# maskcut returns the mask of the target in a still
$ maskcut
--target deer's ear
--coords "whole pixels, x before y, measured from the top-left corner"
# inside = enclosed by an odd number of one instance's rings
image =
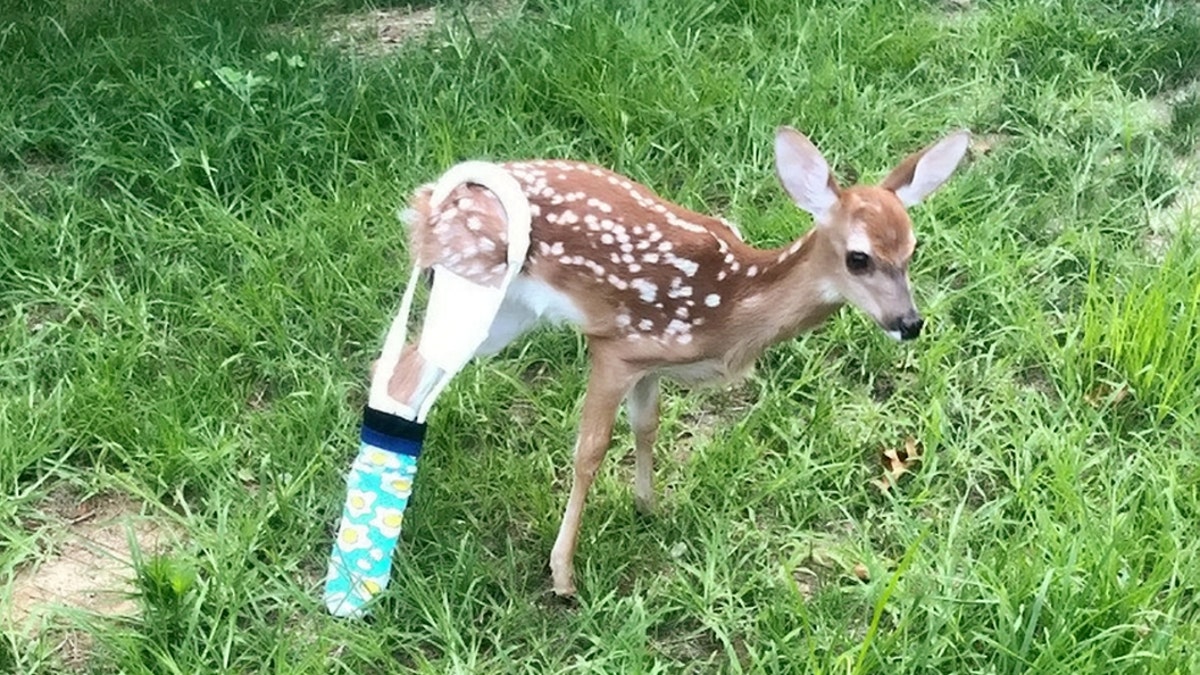
[[[835,179],[830,172],[828,164],[814,144],[801,133],[789,127],[780,127],[775,134],[775,159],[777,175],[784,189],[799,207],[813,215],[818,222],[822,221],[829,210],[837,201],[840,190]]]
[[[965,154],[970,136],[968,131],[960,130],[907,157],[880,183],[880,187],[892,190],[907,208],[919,203],[944,183],[954,171]]]

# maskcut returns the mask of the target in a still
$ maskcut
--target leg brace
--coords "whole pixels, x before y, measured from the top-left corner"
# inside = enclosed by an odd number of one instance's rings
[[[360,450],[347,479],[347,496],[328,568],[324,598],[328,610],[334,615],[362,617],[365,605],[388,585],[392,555],[398,539],[425,432],[425,420],[438,396],[477,352],[488,336],[510,285],[521,271],[530,243],[531,216],[528,203],[515,179],[494,165],[472,161],[452,168],[438,183],[429,202],[436,208],[456,186],[466,183],[480,184],[495,193],[504,209],[508,225],[507,271],[497,288],[478,284],[437,265],[417,349],[424,362],[416,390],[403,402],[390,397],[388,385],[394,375],[406,343],[408,321],[421,269],[414,269],[401,300],[401,306],[388,331],[372,381],[362,424]]]

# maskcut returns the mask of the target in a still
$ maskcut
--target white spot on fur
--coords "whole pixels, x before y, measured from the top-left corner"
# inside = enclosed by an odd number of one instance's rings
[[[588,198],[586,202],[587,205],[596,209],[604,213],[611,213],[613,209],[611,205],[605,202],[595,198]]]
[[[639,330],[645,332],[650,332],[653,328],[653,321],[649,319],[642,319],[638,325]]]
[[[710,308],[719,306],[721,301],[720,295],[714,293],[706,296],[704,301],[706,306],[710,307]]]
[[[667,260],[667,262],[681,271],[689,277],[692,277],[698,270],[698,263],[688,259],[681,258],[674,256],[670,256]]]
[[[693,292],[693,286],[673,286],[668,292],[668,297],[673,299],[680,298],[687,298],[692,296]]]
[[[630,282],[630,287],[638,291],[640,297],[643,302],[650,303],[654,302],[657,297],[657,285],[647,279],[639,278]]]
[[[675,333],[688,332],[690,329],[690,323],[676,319],[672,319],[667,328],[667,331]]]
[[[707,229],[689,221],[678,217],[672,213],[668,213],[667,216],[668,223],[694,233],[708,233]]]

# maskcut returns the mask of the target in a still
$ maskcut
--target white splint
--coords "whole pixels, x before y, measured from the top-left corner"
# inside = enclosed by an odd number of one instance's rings
[[[415,267],[403,295],[400,308],[389,329],[370,387],[369,404],[372,408],[418,422],[424,422],[434,402],[451,380],[478,353],[488,337],[512,282],[521,272],[530,243],[531,215],[528,201],[517,181],[500,167],[486,162],[465,162],[450,169],[438,182],[430,198],[430,208],[437,208],[457,186],[467,183],[477,184],[489,190],[496,196],[505,212],[508,226],[507,270],[498,287],[485,286],[466,279],[438,265],[434,265],[434,277],[426,308],[418,350],[428,364],[409,402],[394,400],[388,393],[388,385],[400,360],[406,342],[408,320],[422,269]]]

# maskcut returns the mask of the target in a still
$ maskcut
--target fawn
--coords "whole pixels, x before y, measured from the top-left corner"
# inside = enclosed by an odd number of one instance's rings
[[[664,376],[690,385],[742,376],[766,348],[816,327],[847,302],[859,308],[895,339],[917,338],[924,323],[912,300],[907,271],[916,241],[906,208],[919,203],[950,177],[967,150],[969,133],[958,131],[905,158],[876,186],[840,187],[818,149],[803,134],[783,126],[775,132],[776,175],[795,204],[812,215],[815,225],[795,242],[776,250],[760,250],[744,242],[733,224],[671,204],[642,185],[599,167],[574,161],[546,160],[493,164],[474,161],[462,164],[415,192],[408,215],[414,271],[434,268],[433,287],[456,285],[455,298],[492,297],[481,304],[484,327],[475,339],[463,341],[454,328],[426,330],[419,344],[395,345],[391,359],[381,359],[376,379],[391,398],[415,409],[446,385],[437,379],[478,355],[493,354],[540,322],[571,323],[588,337],[590,368],[575,451],[573,483],[550,561],[554,592],[563,597],[575,595],[573,561],[586,495],[610,443],[616,413],[624,400],[635,439],[635,498],[639,512],[653,511],[653,450],[659,423],[659,379]],[[430,354],[457,340],[459,353],[448,367]],[[444,300],[462,317],[471,307],[457,300]]]

